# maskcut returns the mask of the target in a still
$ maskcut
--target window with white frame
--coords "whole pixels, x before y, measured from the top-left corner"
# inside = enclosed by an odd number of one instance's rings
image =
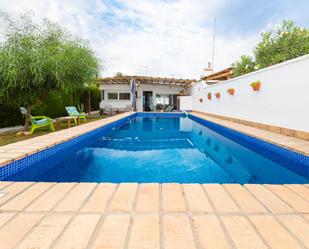
[[[130,93],[128,92],[124,93],[119,93],[119,100],[130,100]]]
[[[116,92],[110,92],[108,93],[107,94],[107,99],[110,100],[118,100],[118,93]]]

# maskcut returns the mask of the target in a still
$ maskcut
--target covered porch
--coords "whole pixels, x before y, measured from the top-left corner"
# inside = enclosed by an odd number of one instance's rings
[[[165,78],[161,77],[137,76],[121,76],[119,77],[111,77],[101,78],[99,81],[101,93],[101,100],[100,107],[101,109],[110,108],[117,112],[118,111],[132,110],[133,109],[137,111],[174,111],[179,109],[178,96],[183,96],[188,94],[188,87],[196,80],[188,79]],[[132,84],[134,89],[132,92]]]

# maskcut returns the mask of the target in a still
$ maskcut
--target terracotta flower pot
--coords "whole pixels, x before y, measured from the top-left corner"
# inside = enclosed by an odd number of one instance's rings
[[[260,84],[255,84],[257,85],[253,85],[252,87],[254,91],[259,91],[260,89]]]
[[[211,100],[211,93],[208,93],[207,98],[208,96],[208,100]]]
[[[217,99],[218,98],[219,99],[221,95],[218,91],[215,95]]]
[[[259,81],[257,81],[250,84],[251,88],[252,86],[253,91],[259,91],[261,86],[261,82]]]
[[[235,91],[235,89],[233,88],[228,89],[227,91],[230,95],[234,95]]]

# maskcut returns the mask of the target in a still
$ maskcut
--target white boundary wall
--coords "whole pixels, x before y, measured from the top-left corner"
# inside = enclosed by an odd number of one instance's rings
[[[131,86],[128,84],[117,84],[113,85],[111,84],[109,85],[102,85],[100,86],[100,90],[104,90],[104,100],[101,100],[100,104],[100,108],[102,109],[106,107],[104,106],[110,105],[113,107],[111,108],[120,109],[125,109],[127,105],[132,105],[132,97],[130,93],[130,99],[131,100],[108,100],[107,95],[108,97],[108,93],[112,92],[123,93],[129,93],[131,92]]]
[[[192,111],[193,105],[193,100],[192,96],[183,96],[179,97],[180,102],[179,105],[179,109],[182,111]]]
[[[193,104],[192,109],[198,111],[236,118],[277,126],[304,131],[309,131],[309,54],[301,57],[235,78],[208,87],[205,83],[200,82],[192,86],[191,91],[191,95],[193,99]],[[262,84],[259,92],[254,92],[249,84],[258,80],[260,80]],[[232,96],[227,93],[228,88],[235,88],[235,95]],[[221,93],[221,99],[216,99],[214,95],[217,91]],[[207,96],[208,92],[212,92],[212,99],[208,101]],[[203,103],[199,102],[202,97]]]

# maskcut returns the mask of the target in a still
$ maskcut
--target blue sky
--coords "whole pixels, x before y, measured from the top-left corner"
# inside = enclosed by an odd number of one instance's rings
[[[215,71],[230,66],[241,54],[250,54],[258,41],[262,31],[270,30],[284,19],[293,19],[299,25],[309,28],[309,0],[297,0],[293,1],[285,0],[189,0],[99,0],[29,0],[25,1],[12,0],[8,1],[0,1],[0,10],[5,11],[14,16],[29,10],[33,12],[38,23],[42,18],[48,18],[63,25],[71,32],[89,41],[90,46],[94,49],[104,66],[102,70],[102,76],[109,76],[119,71],[131,75],[139,75],[172,76],[184,78],[197,78],[203,73],[203,69],[211,59],[211,54],[213,19],[217,18],[217,27],[215,49]]]
[[[237,0],[233,1],[226,1],[226,3],[216,14],[222,22],[221,31],[225,32],[229,30],[248,34],[256,32],[264,28],[270,23],[279,22],[284,19],[291,19],[296,21],[300,25],[309,27],[309,1],[303,0],[294,0],[296,1],[288,0],[254,0],[256,1],[248,0]]]

